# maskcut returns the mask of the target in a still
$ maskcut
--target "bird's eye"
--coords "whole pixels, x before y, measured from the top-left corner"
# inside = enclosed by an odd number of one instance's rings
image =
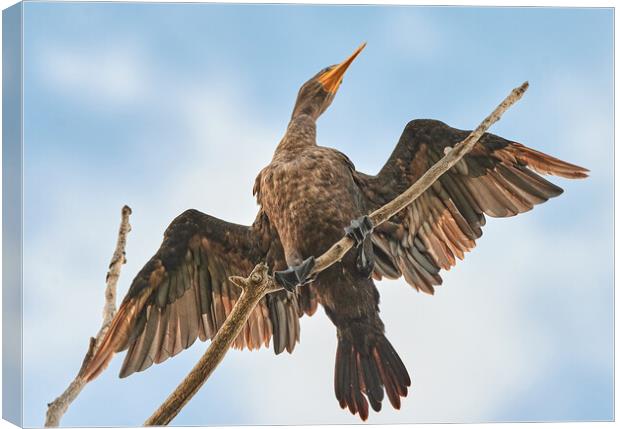
[[[320,75],[321,75],[332,69],[335,66],[329,66],[324,68],[317,74]]]

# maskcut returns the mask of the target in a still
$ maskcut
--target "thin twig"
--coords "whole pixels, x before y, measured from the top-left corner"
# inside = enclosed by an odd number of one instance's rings
[[[106,332],[113,317],[116,312],[116,288],[122,265],[126,262],[125,254],[126,238],[131,229],[129,221],[129,217],[132,213],[131,208],[125,205],[122,209],[121,215],[121,219],[116,246],[109,267],[106,277],[105,302],[103,310],[103,318],[102,325],[96,336],[90,338],[87,352],[83,360],[81,368],[75,378],[63,393],[52,402],[48,404],[48,409],[46,414],[45,427],[57,427],[69,406],[79,394],[87,382],[82,376],[83,370],[86,366],[99,346],[101,340]]]
[[[157,410],[145,421],[144,426],[168,425],[206,381],[221,361],[238,335],[253,309],[263,296],[280,289],[269,275],[267,265],[258,264],[248,278],[230,277],[231,281],[241,287],[243,291],[235,306],[203,356],[190,372]],[[522,97],[529,86],[527,82],[514,89],[478,127],[468,135],[466,139],[459,143],[409,188],[393,200],[370,214],[370,217],[376,227],[409,205],[425,191],[444,173],[456,164],[466,153],[470,151],[490,126],[499,120],[504,112]],[[353,245],[353,241],[345,236],[317,259],[312,273],[317,274],[341,259]]]

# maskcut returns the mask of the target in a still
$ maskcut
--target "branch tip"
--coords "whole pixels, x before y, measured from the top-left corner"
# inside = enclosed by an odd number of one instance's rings
[[[84,370],[99,346],[100,342],[116,312],[116,285],[120,275],[122,265],[126,262],[125,253],[125,248],[127,235],[131,229],[129,222],[129,216],[133,212],[129,206],[125,205],[122,209],[122,218],[118,233],[117,243],[106,275],[106,288],[104,293],[105,301],[103,312],[103,319],[101,327],[95,337],[90,337],[88,348],[77,374],[74,379],[60,396],[48,404],[44,426],[47,427],[57,427],[68,408],[88,382],[82,376]]]
[[[228,279],[234,284],[243,290],[245,290],[247,286],[247,281],[244,277],[238,276],[229,276]]]

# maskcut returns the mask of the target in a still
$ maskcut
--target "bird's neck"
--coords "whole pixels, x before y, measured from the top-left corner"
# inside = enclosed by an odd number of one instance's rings
[[[274,157],[283,152],[294,151],[311,146],[316,146],[316,123],[315,119],[307,115],[300,115],[292,118],[289,124],[286,132],[276,149]]]

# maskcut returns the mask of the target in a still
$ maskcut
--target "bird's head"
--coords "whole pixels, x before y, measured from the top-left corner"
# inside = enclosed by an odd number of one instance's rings
[[[316,120],[330,105],[343,79],[344,74],[350,65],[367,44],[363,43],[344,61],[338,64],[326,67],[305,83],[300,88],[294,109],[292,114],[292,118],[305,114]]]

